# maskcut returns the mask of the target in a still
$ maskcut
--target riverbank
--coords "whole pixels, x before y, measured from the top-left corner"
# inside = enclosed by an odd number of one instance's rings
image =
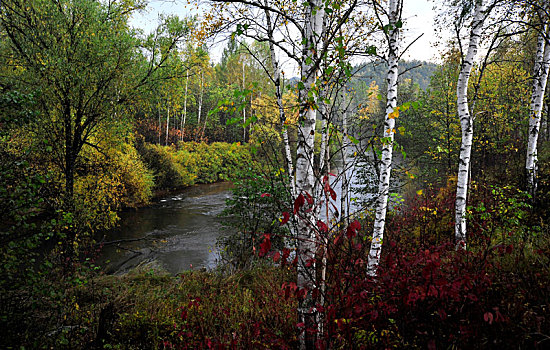
[[[190,271],[174,276],[150,270],[135,271],[124,276],[95,276],[79,275],[80,283],[64,281],[66,289],[54,295],[45,295],[36,301],[36,308],[32,317],[21,319],[16,317],[5,322],[11,327],[10,337],[3,339],[3,345],[17,344],[17,348],[94,349],[195,349],[218,348],[294,348],[297,338],[295,309],[297,300],[293,297],[284,298],[279,287],[295,278],[290,270],[265,266],[228,276],[202,271]],[[10,324],[17,319],[20,324]]]
[[[176,145],[166,146],[144,143],[138,143],[136,147],[151,176],[154,178],[153,193],[165,193],[174,189],[184,188],[196,184],[207,184],[222,181],[228,181],[234,179],[235,175],[251,167],[253,162],[249,147],[238,143],[228,143],[216,142],[211,144],[192,142],[181,142]]]

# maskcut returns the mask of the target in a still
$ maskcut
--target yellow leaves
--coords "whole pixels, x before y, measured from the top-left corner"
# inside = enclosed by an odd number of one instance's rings
[[[416,194],[420,196],[423,195],[423,190],[421,189],[419,190],[418,191],[417,189]]]
[[[394,119],[399,117],[399,113],[400,107],[397,107],[393,110],[394,111],[388,114],[388,119]]]
[[[405,174],[411,179],[413,179],[417,177],[412,173],[408,171],[405,171]]]

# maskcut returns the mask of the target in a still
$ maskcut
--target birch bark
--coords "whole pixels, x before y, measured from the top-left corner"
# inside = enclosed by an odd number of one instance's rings
[[[201,69],[200,76],[200,91],[198,109],[198,120],[197,124],[199,136],[198,134],[199,142],[202,137],[202,135],[200,135],[200,124],[202,108],[203,92],[203,73]]]
[[[318,38],[322,36],[322,26],[324,18],[323,2],[319,0],[313,0],[306,3],[305,20],[303,31],[304,44],[302,48],[301,69],[301,87],[299,92],[300,112],[298,130],[298,139],[296,163],[296,195],[307,197],[313,193],[314,185],[314,142],[316,114],[312,90],[315,85],[318,69],[315,63],[317,54]],[[314,227],[316,223],[315,212],[306,200],[298,213],[300,217],[297,224],[297,255],[298,259],[297,272],[297,286],[308,290],[306,297],[299,303],[298,312],[301,322],[305,323],[307,327],[312,327],[312,321],[315,315],[314,304],[310,290],[315,287],[315,256],[317,247]],[[300,349],[312,347],[311,341],[303,333],[300,342]]]
[[[347,211],[348,207],[348,190],[349,185],[347,177],[347,153],[349,149],[350,141],[348,137],[347,114],[347,95],[346,90],[344,90],[343,97],[343,103],[344,109],[342,115],[342,125],[343,141],[341,155],[342,159],[342,163],[341,186],[341,202],[340,217],[347,222],[347,218],[349,214]]]
[[[390,26],[388,39],[389,43],[387,85],[387,96],[386,113],[384,125],[383,143],[380,167],[380,171],[378,195],[372,240],[368,258],[367,274],[371,276],[375,276],[379,264],[384,232],[388,199],[392,162],[393,145],[395,129],[395,123],[397,99],[397,87],[399,47],[399,29],[397,24],[400,19],[402,1],[398,0],[390,0],[389,5],[389,22]]]
[[[182,126],[182,134],[181,139],[183,142],[183,137],[184,133],[186,120],[187,110],[187,104],[188,84],[189,76],[189,72],[187,69],[186,76],[185,92],[184,101],[183,119]]]
[[[534,197],[537,189],[537,143],[539,135],[544,100],[544,96],[549,74],[550,58],[550,45],[549,40],[550,30],[550,26],[547,22],[543,27],[543,31],[539,35],[537,43],[537,49],[533,77],[533,89],[531,101],[531,115],[529,119],[529,130],[526,162],[527,178],[527,184],[529,193]]]
[[[484,0],[475,1],[475,8],[474,17],[471,25],[468,49],[462,64],[457,83],[457,102],[458,116],[461,124],[462,138],[459,160],[459,164],[455,208],[455,240],[458,248],[466,249],[466,210],[471,151],[472,146],[474,121],[469,110],[467,90],[472,67],[478,50],[478,46],[487,7]]]
[[[296,188],[294,178],[294,169],[291,150],[289,140],[287,126],[287,120],[283,102],[283,94],[281,80],[281,72],[275,50],[273,33],[275,29],[272,25],[271,16],[267,8],[265,11],[267,26],[267,31],[273,74],[277,104],[279,112],[279,120],[281,124],[285,158],[287,164],[287,168],[291,193],[291,198],[295,198],[296,194]],[[265,2],[265,7],[268,8],[267,0]]]
[[[169,131],[170,112],[170,108],[168,106],[167,111],[167,122],[166,129],[165,142],[165,146],[168,145]]]

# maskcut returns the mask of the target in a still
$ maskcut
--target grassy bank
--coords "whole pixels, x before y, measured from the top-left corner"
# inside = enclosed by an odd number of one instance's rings
[[[72,349],[94,348],[103,349],[161,349],[165,348],[196,349],[215,347],[258,348],[272,347],[276,348],[293,347],[296,341],[295,328],[295,299],[285,297],[280,286],[294,278],[288,269],[261,267],[256,269],[225,277],[218,274],[201,271],[190,271],[174,277],[160,272],[146,271],[134,272],[123,277],[109,276],[98,276],[88,279],[82,276],[80,282],[67,287],[62,298],[57,296],[56,308],[51,307],[55,297],[45,295],[36,302],[38,307],[33,318],[26,318],[9,324],[10,337],[4,338],[4,346],[8,347]],[[39,318],[44,321],[38,323],[30,322]]]

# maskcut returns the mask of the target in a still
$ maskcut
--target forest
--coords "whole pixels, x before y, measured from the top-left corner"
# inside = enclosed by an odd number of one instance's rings
[[[431,2],[435,17],[433,30],[448,33],[439,37],[436,61],[403,58],[421,36],[411,36],[407,0],[310,0],[306,1],[242,0],[173,1],[184,12],[160,14],[152,30],[134,25],[133,18],[148,11],[154,0],[29,0],[1,0],[0,15],[0,349],[550,349],[550,185],[550,3],[545,0],[448,0]]]

